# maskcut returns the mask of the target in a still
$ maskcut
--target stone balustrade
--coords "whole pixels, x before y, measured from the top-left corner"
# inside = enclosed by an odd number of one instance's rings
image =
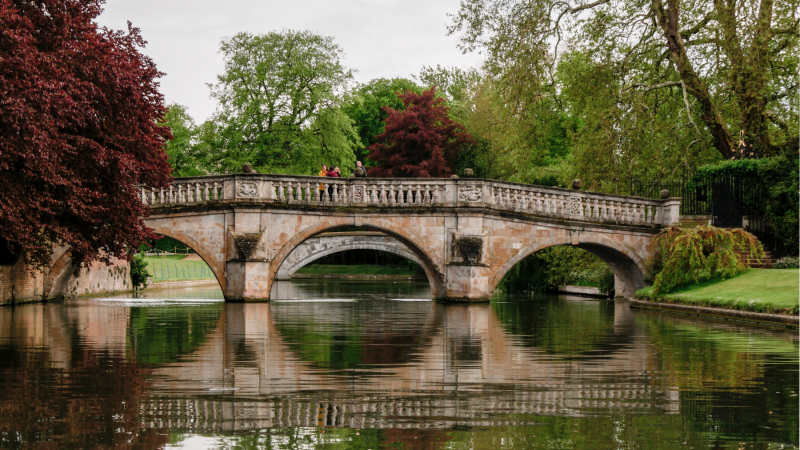
[[[205,204],[241,202],[326,206],[412,208],[478,208],[575,221],[655,226],[667,225],[678,221],[680,199],[657,200],[479,179],[325,178],[321,177],[254,174],[234,174],[210,176],[178,178],[166,189],[141,188],[141,200],[152,208]]]

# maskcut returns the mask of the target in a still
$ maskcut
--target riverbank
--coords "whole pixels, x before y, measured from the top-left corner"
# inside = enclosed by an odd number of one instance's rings
[[[777,319],[767,316],[786,316],[791,324],[797,324],[800,301],[800,271],[796,269],[751,269],[742,275],[726,280],[718,279],[683,287],[667,294],[660,295],[656,298],[652,298],[652,287],[638,290],[631,306],[677,311],[738,319],[754,320],[761,314],[768,323],[774,323]]]

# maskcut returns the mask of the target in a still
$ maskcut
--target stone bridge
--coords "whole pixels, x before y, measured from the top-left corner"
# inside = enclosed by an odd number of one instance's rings
[[[510,268],[532,253],[554,245],[571,245],[590,251],[608,263],[615,274],[617,295],[630,296],[644,284],[644,265],[651,239],[663,226],[678,222],[680,199],[655,200],[477,179],[344,179],[253,174],[177,178],[168,189],[141,189],[141,198],[152,210],[145,223],[156,232],[179,240],[193,248],[211,267],[228,301],[249,301],[268,300],[272,283],[292,253],[306,241],[322,233],[357,227],[387,234],[404,245],[422,263],[435,299],[458,301],[488,301],[500,281]]]
[[[296,247],[282,263],[276,275],[276,280],[289,280],[296,271],[314,261],[334,253],[352,250],[376,250],[394,254],[412,261],[421,266],[423,265],[419,258],[402,243],[391,236],[376,232],[334,232],[332,233],[324,233],[308,239]]]

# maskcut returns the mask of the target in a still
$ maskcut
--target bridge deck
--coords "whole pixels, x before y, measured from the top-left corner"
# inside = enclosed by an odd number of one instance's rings
[[[354,178],[344,179],[298,176],[251,174],[228,175],[178,178],[166,189],[141,188],[141,200],[152,208],[237,202],[307,205],[318,207],[333,207],[431,208],[456,207],[494,210],[501,212],[519,212],[544,217],[599,223],[621,224],[656,228],[676,221],[680,199],[657,200],[479,179],[402,179],[392,178],[374,179]]]

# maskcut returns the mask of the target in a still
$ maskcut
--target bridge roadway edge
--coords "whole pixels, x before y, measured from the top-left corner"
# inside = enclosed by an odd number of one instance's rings
[[[157,227],[162,234],[169,235],[163,222],[172,222],[173,229],[188,217],[226,216],[223,235],[224,241],[215,253],[224,255],[224,261],[213,261],[220,264],[215,271],[227,301],[268,301],[270,289],[278,269],[293,248],[282,248],[309,228],[294,228],[295,236],[290,236],[283,230],[270,230],[272,223],[261,223],[263,219],[256,219],[256,227],[251,223],[237,228],[237,215],[297,217],[317,217],[315,231],[302,237],[296,245],[317,234],[350,226],[361,226],[386,232],[398,238],[413,251],[420,253],[427,262],[426,271],[436,299],[450,302],[467,301],[488,301],[504,273],[525,256],[546,247],[540,246],[533,251],[525,252],[532,242],[524,244],[502,264],[466,265],[448,260],[448,229],[461,230],[459,219],[476,219],[480,224],[478,231],[493,240],[494,224],[519,224],[562,231],[552,245],[579,245],[581,241],[573,238],[573,234],[620,234],[640,237],[639,241],[648,242],[662,227],[577,221],[520,212],[502,211],[488,206],[479,208],[454,206],[419,207],[411,205],[401,207],[297,204],[290,202],[228,201],[190,205],[171,205],[154,208],[145,220],[148,226],[161,222]],[[410,237],[409,232],[385,229],[377,224],[382,220],[402,216],[409,220],[439,218],[442,235],[434,249],[419,236]],[[245,259],[230,235],[240,228],[263,235],[260,243],[261,251]],[[619,252],[631,259],[641,273],[647,250],[641,243]],[[448,284],[458,277],[469,278],[469,283],[481,278],[474,289],[462,286],[461,295],[457,295],[458,289],[449,289]],[[243,279],[239,292],[229,289],[231,275]],[[199,246],[206,246],[208,239],[192,239]],[[275,249],[275,242],[284,233],[279,251]],[[202,234],[202,227],[196,227],[193,232]],[[494,245],[488,245],[487,251],[494,253]],[[473,226],[465,232],[476,234]],[[209,255],[215,252],[203,249],[203,253]],[[634,281],[637,285],[643,283],[643,279]],[[624,238],[618,245],[625,245]],[[184,237],[190,234],[180,231]]]

